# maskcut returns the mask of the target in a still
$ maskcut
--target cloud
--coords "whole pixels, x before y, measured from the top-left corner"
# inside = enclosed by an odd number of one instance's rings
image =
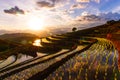
[[[91,14],[89,13],[85,11],[81,13],[81,16],[86,16]]]
[[[72,10],[75,9],[79,9],[86,8],[88,6],[84,4],[75,4],[73,5],[72,5],[70,9]]]
[[[118,12],[119,14],[120,12],[120,6],[115,7],[112,11],[114,13]]]
[[[76,12],[73,10],[68,10],[68,13],[72,14]]]
[[[76,17],[76,20],[81,21],[100,21],[105,20],[99,16],[98,16],[94,14],[92,14],[86,11],[85,11],[81,13],[81,15]]]
[[[41,8],[52,8],[61,7],[68,4],[70,0],[40,0],[36,2],[37,6],[39,6]]]
[[[98,15],[102,18],[104,18],[108,21],[109,20],[119,20],[120,18],[120,14],[118,13],[114,13],[111,12],[107,13],[102,13]]]
[[[100,0],[92,0],[95,1],[96,3],[100,3]]]
[[[47,0],[50,1],[54,4],[64,4],[62,3],[67,4],[68,4],[70,0]]]
[[[76,19],[76,20],[81,21],[102,21],[103,19],[98,16],[94,15],[87,15],[85,16],[78,16]]]
[[[91,1],[89,0],[76,0],[76,2],[80,2],[84,3],[88,2],[87,3]]]
[[[50,2],[44,1],[39,1],[41,2],[37,2],[37,4],[39,7],[43,7],[50,8],[55,6],[55,4]]]
[[[76,0],[76,2],[84,3],[88,3],[92,1],[98,3],[100,3],[100,0]]]
[[[118,13],[111,13],[113,12],[105,13],[100,13],[99,15],[91,14],[87,12],[83,12],[80,16],[77,16],[75,20],[80,21],[104,21],[115,20],[119,20],[120,18],[120,14]]]
[[[10,9],[5,9],[4,12],[10,14],[24,14],[24,11],[21,9],[20,9],[16,6]]]

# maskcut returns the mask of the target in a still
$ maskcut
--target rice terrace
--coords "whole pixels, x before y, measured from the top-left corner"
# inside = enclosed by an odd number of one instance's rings
[[[115,0],[56,0],[25,0],[27,1],[21,0],[1,0],[0,11],[0,80],[120,80],[120,5],[119,7],[120,2],[119,0],[113,1]]]

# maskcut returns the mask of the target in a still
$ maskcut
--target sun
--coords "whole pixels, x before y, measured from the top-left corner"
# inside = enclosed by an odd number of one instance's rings
[[[28,28],[32,30],[40,30],[44,29],[44,23],[42,19],[37,17],[31,17],[29,21],[28,22]]]

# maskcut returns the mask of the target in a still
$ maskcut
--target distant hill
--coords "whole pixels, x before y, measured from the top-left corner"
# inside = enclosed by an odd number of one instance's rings
[[[20,43],[24,44],[29,43],[33,41],[38,38],[39,38],[39,37],[33,34],[27,33],[14,33],[10,34],[6,34],[0,35],[0,39],[5,40],[12,41],[13,42]]]
[[[76,31],[71,33],[68,33],[68,35],[72,35],[70,34],[74,35],[85,36],[98,37],[105,37],[103,38],[107,37],[108,34],[120,34],[120,20],[118,21],[110,20],[112,21],[107,21],[107,23],[102,25],[90,28]],[[73,35],[73,37],[74,37],[74,36]]]
[[[0,35],[6,34],[7,33],[11,33],[11,31],[5,30],[0,30]]]

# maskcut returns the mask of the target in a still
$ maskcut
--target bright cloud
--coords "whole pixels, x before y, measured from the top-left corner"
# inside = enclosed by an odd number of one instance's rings
[[[100,0],[76,0],[76,2],[87,3],[89,3],[91,1],[98,3],[100,3]]]
[[[114,8],[112,12],[115,13],[116,12],[120,13],[120,6],[118,6]]]
[[[84,16],[91,15],[87,12],[85,11],[81,13],[81,16]]]
[[[90,0],[76,0],[76,2],[82,2],[82,3],[86,2],[90,2]]]

